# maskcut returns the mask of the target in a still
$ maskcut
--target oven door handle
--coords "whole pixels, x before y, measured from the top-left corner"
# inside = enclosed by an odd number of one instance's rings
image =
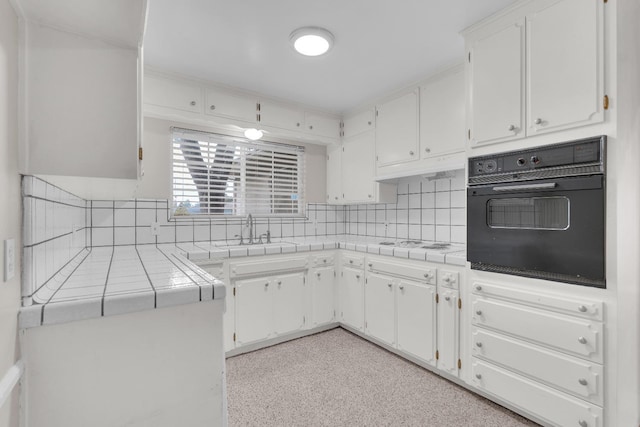
[[[506,191],[530,190],[542,190],[555,188],[557,185],[557,183],[543,183],[539,184],[532,184],[510,185],[495,187],[493,187],[493,191],[499,192]]]

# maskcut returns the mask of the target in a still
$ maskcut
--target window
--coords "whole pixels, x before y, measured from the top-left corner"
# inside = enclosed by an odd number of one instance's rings
[[[247,214],[267,216],[299,216],[304,214],[304,148],[292,145],[251,141],[241,138],[176,128],[172,128],[172,208],[174,216],[242,216]]]
[[[512,198],[490,199],[487,204],[487,220],[489,227],[494,228],[526,229],[541,230],[566,230],[569,228],[570,212],[570,206],[569,199],[565,197],[531,197],[529,198]]]

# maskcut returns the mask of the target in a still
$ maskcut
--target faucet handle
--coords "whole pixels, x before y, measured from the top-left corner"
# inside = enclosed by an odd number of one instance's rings
[[[239,244],[242,245],[244,244],[243,240],[243,236],[241,235],[236,235],[233,237],[237,238],[241,239],[240,240]]]

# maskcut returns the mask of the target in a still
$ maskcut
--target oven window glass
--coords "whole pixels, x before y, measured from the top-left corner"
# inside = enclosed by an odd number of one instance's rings
[[[525,229],[552,230],[565,230],[569,228],[569,213],[570,203],[568,198],[564,197],[530,197],[528,198],[510,198],[490,199],[487,203],[487,222],[489,227],[494,228]]]

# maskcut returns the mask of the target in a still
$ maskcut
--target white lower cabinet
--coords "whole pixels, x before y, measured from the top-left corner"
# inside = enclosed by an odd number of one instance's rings
[[[292,273],[259,278],[236,280],[235,284],[236,294],[236,343],[240,346],[279,336],[302,328],[305,320],[304,301],[304,293],[305,277],[303,272]]]
[[[604,349],[603,302],[564,295],[553,295],[526,288],[521,289],[487,283],[474,283],[472,287],[471,307],[472,369],[471,380],[473,385],[555,426],[597,427],[603,425],[604,381],[603,355]]]
[[[432,365],[436,364],[435,354],[436,350],[436,304],[435,300],[436,288],[432,286],[404,280],[398,282],[397,295],[397,349]]]
[[[335,270],[333,266],[326,266],[312,269],[309,274],[309,279],[311,291],[311,301],[312,313],[311,326],[318,326],[330,323],[334,321],[335,309]]]
[[[395,345],[395,292],[396,286],[392,277],[376,274],[368,274],[365,284],[365,333],[391,346]]]
[[[364,321],[364,272],[360,269],[349,267],[342,267],[339,297],[340,301],[340,314],[341,322],[359,331],[363,331]]]
[[[459,290],[443,288],[438,291],[437,328],[437,344],[438,354],[437,367],[441,370],[458,377],[459,366]]]

